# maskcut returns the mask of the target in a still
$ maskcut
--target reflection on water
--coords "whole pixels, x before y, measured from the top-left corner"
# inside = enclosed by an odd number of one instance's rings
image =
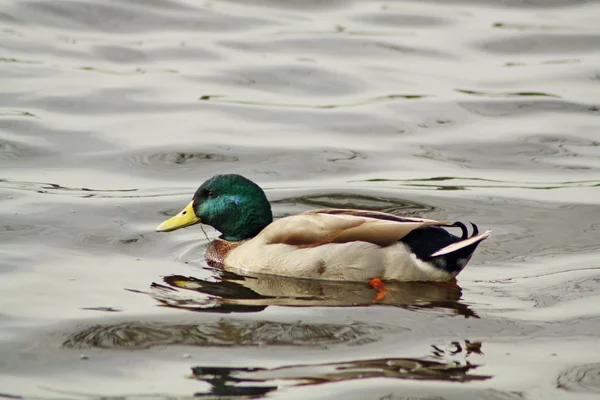
[[[198,152],[194,153],[174,152],[160,152],[162,153],[138,154],[134,154],[122,158],[128,166],[136,168],[147,168],[151,169],[157,173],[169,173],[173,170],[179,173],[191,170],[196,170],[203,169],[207,163],[230,163],[239,161],[238,156],[224,154],[212,153],[204,153]]]
[[[236,100],[220,99],[224,96],[209,96],[207,95],[201,96],[199,100],[210,100],[218,102],[258,107],[289,108],[300,109],[304,108],[313,109],[333,109],[340,108],[355,107],[383,102],[387,102],[399,99],[413,100],[430,97],[432,95],[420,94],[390,94],[388,95],[380,96],[351,103],[341,104],[309,104],[287,103],[271,103],[246,100]]]
[[[459,93],[477,96],[494,97],[524,97],[522,96],[531,97],[553,97],[560,98],[557,95],[539,92],[524,92],[502,93],[497,93],[483,92],[471,90],[459,89],[454,90]]]
[[[597,364],[591,364],[579,365],[568,369],[560,373],[560,374],[556,380],[556,387],[568,392],[581,393],[600,394],[600,364],[596,363]]]
[[[338,344],[353,345],[361,345],[378,341],[384,328],[360,323],[340,324],[284,323],[267,321],[221,320],[217,321],[182,324],[170,324],[158,322],[124,322],[111,325],[95,325],[69,335],[63,346],[67,348],[143,349],[167,345],[183,345],[204,347],[217,346],[282,346],[325,347]],[[402,331],[402,328],[395,328],[395,331]]]
[[[117,197],[121,193],[137,192],[139,189],[95,189],[83,187],[82,188],[68,187],[54,183],[38,182],[31,182],[15,181],[0,179],[0,187],[7,189],[11,189],[21,191],[33,191],[40,194],[47,194],[62,195],[71,197],[75,196],[85,198],[114,193]]]
[[[164,284],[153,283],[150,295],[164,305],[169,307],[200,311],[227,312],[246,312],[261,311],[268,306],[281,306],[304,307],[310,306],[349,307],[378,305],[393,306],[417,310],[446,310],[452,315],[478,318],[475,312],[466,304],[460,301],[463,290],[454,282],[436,282],[386,283],[387,294],[381,299],[377,299],[378,293],[368,283],[316,281],[264,275],[243,276],[230,272],[219,271],[216,279],[212,281],[177,275],[163,277]]]
[[[392,213],[397,213],[401,215],[416,215],[420,213],[435,211],[435,207],[422,203],[407,200],[393,199],[375,196],[363,196],[351,193],[338,193],[334,194],[325,194],[313,196],[307,196],[287,198],[273,203],[275,204],[285,202],[302,204],[316,208],[339,208],[360,209],[378,211]]]
[[[241,368],[206,366],[197,366],[192,368],[193,377],[211,385],[210,391],[195,393],[198,397],[223,396],[246,396],[259,397],[287,385],[317,385],[326,383],[377,378],[457,382],[484,381],[492,378],[492,376],[472,373],[479,366],[469,362],[468,358],[473,351],[479,353],[481,348],[481,342],[466,342],[462,345],[455,341],[450,346],[455,346],[450,352],[453,357],[462,356],[462,361],[434,361],[428,356],[421,358],[393,358],[367,359],[345,362],[288,365],[276,368],[245,367]],[[435,349],[433,358],[443,358],[445,353],[436,346],[431,346]]]
[[[521,182],[517,185],[515,181],[506,181],[464,177],[434,177],[430,178],[397,180],[398,179],[377,179],[377,178],[366,180],[369,182],[393,182],[404,187],[429,188],[434,188],[440,190],[465,190],[477,188],[493,188],[508,189],[512,188],[523,189],[536,189],[540,190],[565,189],[572,187],[596,187],[600,186],[600,180],[593,180],[553,182]],[[449,182],[447,181],[461,182],[461,185],[455,185],[435,182]],[[432,153],[427,153],[422,157],[429,157]],[[520,151],[523,152],[523,146]]]

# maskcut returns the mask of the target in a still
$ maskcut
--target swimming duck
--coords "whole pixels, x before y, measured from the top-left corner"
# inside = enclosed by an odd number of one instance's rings
[[[235,173],[211,177],[199,187],[190,203],[179,213],[158,226],[156,232],[168,232],[200,223],[209,225],[221,232],[221,236],[210,244],[206,251],[206,257],[209,263],[231,270],[254,273],[323,280],[370,282],[397,281],[451,281],[462,271],[478,245],[491,235],[490,230],[480,234],[473,223],[473,234],[469,237],[467,227],[461,222],[453,223],[420,218],[402,217],[382,212],[351,209],[317,209],[273,221],[271,207],[263,190],[251,180]],[[443,228],[460,227],[463,236],[457,237]]]

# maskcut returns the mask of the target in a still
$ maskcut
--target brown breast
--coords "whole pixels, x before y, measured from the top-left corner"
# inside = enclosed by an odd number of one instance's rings
[[[218,238],[213,240],[207,249],[205,255],[206,260],[211,264],[215,264],[218,266],[222,266],[227,255],[230,251],[246,241],[231,242]]]

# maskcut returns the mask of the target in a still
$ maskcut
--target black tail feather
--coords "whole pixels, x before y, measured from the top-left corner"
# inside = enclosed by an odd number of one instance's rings
[[[452,226],[460,228],[462,232],[461,239],[463,240],[468,238],[468,230],[465,224],[459,221],[457,221],[453,223]]]
[[[471,235],[469,237],[468,229],[465,224],[459,221],[455,221],[451,226],[460,228],[462,232],[460,239],[464,240],[468,238],[479,234],[479,230],[476,224],[469,222],[472,227],[473,231]]]
[[[470,223],[473,228],[473,232],[471,236],[474,236],[479,234],[479,231],[477,225],[471,222]]]

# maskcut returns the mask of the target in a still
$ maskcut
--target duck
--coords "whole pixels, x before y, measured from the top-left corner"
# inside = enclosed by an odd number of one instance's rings
[[[198,224],[213,226],[221,235],[210,243],[204,256],[209,264],[232,272],[271,275],[314,280],[368,282],[375,288],[387,281],[410,282],[414,281],[453,282],[469,261],[478,245],[491,235],[491,231],[479,232],[477,225],[472,224],[472,235],[464,223],[401,216],[379,211],[329,208],[312,210],[296,215],[287,216],[274,220],[270,203],[261,187],[249,179],[239,174],[223,174],[214,176],[202,183],[187,206],[180,212],[157,226],[156,232],[168,232]],[[451,228],[461,229],[461,237],[450,233]]]

